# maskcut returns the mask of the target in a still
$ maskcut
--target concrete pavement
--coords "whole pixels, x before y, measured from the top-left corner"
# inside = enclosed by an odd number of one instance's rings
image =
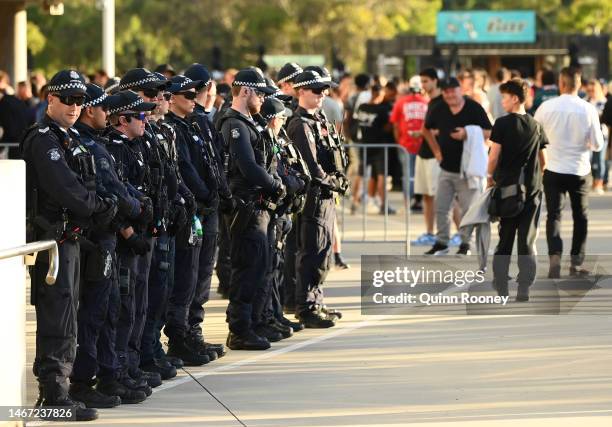
[[[612,316],[437,316],[415,315],[362,316],[360,310],[360,274],[359,255],[364,254],[402,254],[402,244],[378,244],[354,243],[345,245],[343,251],[352,266],[351,270],[331,272],[326,289],[326,303],[343,311],[345,315],[335,328],[327,330],[305,330],[263,352],[229,352],[226,357],[199,368],[190,368],[155,390],[145,403],[100,411],[100,420],[86,425],[125,426],[147,424],[169,426],[281,426],[391,426],[465,427],[514,426],[612,426]],[[591,198],[588,253],[610,253],[612,248],[611,195]],[[215,297],[208,305],[205,329],[207,341],[224,342],[226,334],[224,315],[226,302]],[[28,313],[28,396],[31,404],[35,398],[36,388],[30,369],[34,353],[34,317],[32,309]],[[347,234],[359,239],[362,218],[345,215]],[[400,216],[394,216],[389,224],[388,236],[400,240],[404,231]],[[381,217],[369,216],[368,235],[378,239],[382,237]],[[410,233],[412,239],[422,232],[422,215],[412,215]],[[566,242],[571,234],[571,216],[567,212],[563,229]],[[539,253],[547,253],[544,233],[542,228],[538,241]],[[413,253],[421,253],[427,248],[413,248]],[[398,195],[393,194],[393,204],[399,205]],[[206,387],[222,404],[209,395]],[[240,422],[227,411],[232,411]]]

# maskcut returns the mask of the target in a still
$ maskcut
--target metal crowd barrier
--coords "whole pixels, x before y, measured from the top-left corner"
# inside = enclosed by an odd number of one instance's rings
[[[25,265],[33,265],[37,252],[49,251],[49,269],[46,278],[46,283],[50,285],[55,284],[59,268],[59,255],[56,241],[50,240],[30,243],[17,247],[0,250],[0,260],[20,256],[25,256]]]
[[[342,243],[361,243],[365,242],[374,243],[403,243],[405,246],[405,252],[406,256],[410,255],[410,239],[409,235],[410,215],[410,206],[409,199],[404,210],[404,221],[405,235],[403,240],[392,240],[388,239],[389,216],[389,205],[387,185],[387,178],[389,174],[389,149],[398,150],[402,150],[408,160],[409,154],[405,147],[398,144],[376,144],[350,143],[345,146],[347,150],[358,149],[361,154],[359,161],[362,166],[362,171],[361,175],[362,183],[362,188],[356,189],[361,192],[363,187],[363,194],[367,194],[367,187],[369,179],[369,172],[367,162],[368,149],[384,149],[384,171],[385,183],[383,187],[384,201],[383,230],[383,240],[367,240],[367,227],[368,221],[367,208],[367,204],[362,198],[361,209],[362,213],[361,230],[362,237],[361,240],[342,239]],[[410,161],[407,161],[407,167],[402,170],[403,175],[402,182],[402,190],[403,194],[409,194],[409,188],[405,188],[406,184],[410,182]],[[345,236],[345,205],[347,197],[342,197],[342,215],[341,236]],[[348,201],[352,200],[352,193]]]

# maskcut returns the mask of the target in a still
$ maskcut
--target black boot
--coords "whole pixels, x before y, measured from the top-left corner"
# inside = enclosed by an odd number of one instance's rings
[[[283,339],[289,338],[294,335],[293,334],[293,329],[289,326],[287,326],[281,323],[277,320],[273,319],[269,325],[271,327],[281,333]]]
[[[177,371],[175,367],[167,361],[154,359],[154,360],[149,361],[141,364],[140,368],[146,372],[156,373],[160,375],[161,380],[167,380],[173,378],[177,375]]]
[[[185,366],[200,366],[209,363],[210,359],[207,355],[201,354],[195,349],[191,348],[187,343],[185,338],[179,337],[174,338],[170,338],[167,352],[168,356],[177,357],[181,359],[184,362]]]
[[[115,379],[99,379],[96,388],[99,393],[110,396],[118,396],[121,400],[121,404],[136,404],[144,401],[147,397],[144,391],[139,391],[130,389],[121,384]]]
[[[184,364],[183,360],[177,357],[169,356],[168,355],[164,353],[163,357],[157,358],[155,359],[157,360],[164,361],[169,363],[177,369],[179,369],[183,368]]]
[[[254,330],[255,334],[261,337],[265,338],[270,342],[277,342],[283,339],[283,335],[281,333],[271,326],[266,324],[262,324],[255,327]]]
[[[203,337],[200,333],[193,333],[186,339],[188,346],[197,350],[201,354],[207,355],[211,361],[217,360],[218,358],[223,357],[226,353],[225,346],[222,344],[214,344],[206,342]]]
[[[284,325],[292,328],[294,332],[298,332],[304,329],[304,325],[299,322],[293,322],[285,317],[280,318],[282,319],[277,319],[280,323]]]
[[[226,344],[230,349],[235,350],[266,350],[270,348],[270,342],[265,338],[259,336],[252,331],[250,331],[242,335],[237,335],[231,332],[228,335]]]
[[[72,411],[72,415],[71,420],[78,421],[91,421],[98,418],[98,413],[96,409],[92,408],[87,408],[82,402],[74,401],[67,395],[60,385],[56,383],[50,384],[42,384],[38,387],[41,393],[37,402],[37,406],[43,407],[61,407],[66,409]],[[68,421],[67,413],[61,414],[54,414],[52,410],[47,416],[40,418],[46,421]]]
[[[131,377],[126,373],[121,376],[121,378],[117,381],[122,385],[131,390],[143,392],[148,398],[152,393],[152,389],[144,379],[140,379],[136,380]]]
[[[326,317],[321,313],[313,311],[308,311],[298,314],[298,320],[307,328],[329,328],[335,326],[335,318],[330,318]]]
[[[159,387],[162,383],[161,375],[157,372],[152,372],[144,371],[141,369],[138,368],[134,369],[130,369],[129,374],[133,379],[137,380],[143,380],[152,388]]]
[[[350,268],[350,265],[347,264],[342,257],[340,253],[334,253],[334,263],[336,268],[339,269],[345,270]]]
[[[103,394],[93,388],[95,381],[90,382],[92,383],[76,382],[71,382],[69,390],[69,395],[72,400],[81,402],[88,408],[112,408],[120,405],[122,402],[119,396]]]
[[[517,293],[516,300],[518,302],[525,302],[529,301],[529,286],[523,286],[519,285]]]

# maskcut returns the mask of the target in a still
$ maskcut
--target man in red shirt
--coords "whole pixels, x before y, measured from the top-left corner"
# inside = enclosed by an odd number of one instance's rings
[[[427,109],[428,100],[421,93],[422,90],[420,76],[413,76],[409,82],[409,93],[399,98],[394,105],[390,118],[390,122],[394,124],[394,133],[396,142],[406,149],[399,149],[400,160],[402,164],[403,176],[404,200],[406,208],[408,208],[407,199],[414,196],[414,181],[415,161],[423,140],[421,133]],[[406,173],[409,166],[409,175]]]

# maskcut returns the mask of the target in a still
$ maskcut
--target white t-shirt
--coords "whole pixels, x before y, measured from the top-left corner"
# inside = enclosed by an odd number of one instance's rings
[[[600,151],[603,147],[604,140],[599,121],[599,115],[594,106],[574,95],[564,94],[556,98],[545,101],[537,110],[534,119],[541,123],[549,141],[547,148],[547,160],[546,169],[557,173],[581,176],[589,174],[591,170],[590,151]]]

